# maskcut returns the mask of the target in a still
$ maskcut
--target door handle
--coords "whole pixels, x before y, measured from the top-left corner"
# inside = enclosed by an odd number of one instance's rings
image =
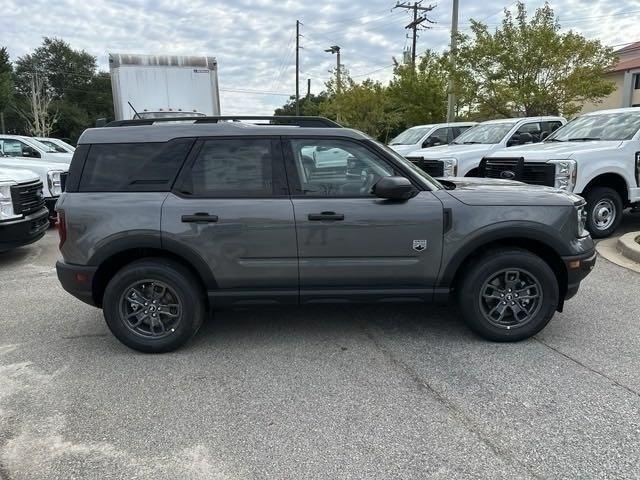
[[[337,214],[334,212],[322,212],[319,214],[309,214],[307,218],[311,221],[341,221],[345,219],[344,214]]]
[[[207,213],[199,212],[191,215],[182,215],[181,220],[184,223],[214,223],[218,221],[218,215],[210,215]]]

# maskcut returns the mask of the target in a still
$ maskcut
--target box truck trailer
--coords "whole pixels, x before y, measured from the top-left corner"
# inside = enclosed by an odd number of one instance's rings
[[[127,120],[135,118],[153,118],[191,116],[215,116],[220,115],[219,95],[216,58],[208,56],[182,56],[121,54],[111,53],[109,57],[110,71],[114,105],[115,120]]]

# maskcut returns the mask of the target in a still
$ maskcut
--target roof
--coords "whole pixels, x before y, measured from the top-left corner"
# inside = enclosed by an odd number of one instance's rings
[[[610,72],[616,72],[640,68],[640,41],[638,42],[634,42],[619,49],[614,51],[619,57],[619,61],[614,67],[610,69]]]
[[[168,67],[169,66],[173,67],[198,68],[214,70],[217,68],[217,62],[215,57],[211,56],[188,56],[166,55],[147,55],[131,54],[109,53],[109,64],[111,69],[123,66]]]
[[[624,113],[640,113],[640,107],[626,107],[625,108],[611,109],[601,110],[590,112],[583,115],[585,116],[591,116],[603,114]]]
[[[638,58],[634,58],[627,60],[618,62],[610,71],[612,72],[616,72],[640,68],[640,54]]]
[[[565,121],[564,117],[556,116],[537,116],[533,117],[517,117],[502,119],[489,120],[481,123],[488,124],[495,123],[493,124],[502,123],[513,123],[523,121]]]
[[[188,123],[127,126],[93,128],[85,130],[79,139],[77,144],[113,143],[163,142],[178,138],[209,136],[309,136],[345,137],[355,139],[365,139],[370,138],[360,131],[344,128],[317,128],[280,125],[259,125],[236,122],[224,122],[220,123],[210,123],[194,124]]]
[[[615,50],[615,54],[620,54],[627,53],[634,50],[640,50],[640,41],[636,42],[634,42],[619,49]]]

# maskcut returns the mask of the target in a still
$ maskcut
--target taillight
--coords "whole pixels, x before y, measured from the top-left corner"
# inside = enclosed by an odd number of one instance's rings
[[[59,249],[61,249],[66,241],[67,233],[67,229],[65,215],[63,211],[58,211],[58,219],[57,226],[59,237]]]

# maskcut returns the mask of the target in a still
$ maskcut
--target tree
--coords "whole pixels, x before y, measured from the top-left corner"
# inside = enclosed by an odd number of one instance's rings
[[[326,92],[321,92],[319,95],[311,94],[307,97],[300,98],[300,114],[304,116],[315,116],[320,115],[320,108],[322,103],[327,101],[328,97]],[[285,105],[276,109],[274,113],[276,115],[296,115],[295,95],[292,95]]]
[[[379,82],[369,79],[357,84],[351,77],[344,76],[341,81],[340,94],[335,89],[335,78],[327,83],[328,100],[320,105],[320,114],[339,120],[342,125],[360,130],[383,141],[387,139],[400,120],[398,109],[389,100],[386,88]]]
[[[27,102],[28,108],[23,108],[17,107],[19,113],[26,122],[27,133],[32,136],[48,137],[51,133],[54,125],[59,117],[58,113],[51,110],[52,95],[48,88],[44,77],[36,73],[31,77],[30,84],[30,89],[27,96]]]
[[[525,3],[518,2],[515,16],[506,9],[502,25],[492,33],[486,25],[477,21],[471,20],[471,36],[460,35],[457,56],[457,67],[452,73],[455,79],[456,93],[470,102],[469,112],[472,117],[475,111],[482,111],[492,116],[500,116],[558,114],[569,116],[578,112],[585,101],[596,102],[612,92],[616,86],[602,76],[614,65],[616,59],[612,49],[605,47],[597,40],[589,40],[572,31],[561,33],[560,26],[552,8],[547,4],[536,10],[532,18],[528,21]]]
[[[13,68],[10,62],[9,55],[5,46],[0,49],[0,130],[2,133],[6,133],[5,119],[5,113],[11,104],[13,99],[14,88],[13,79]]]
[[[398,126],[399,131],[408,127],[421,124],[440,122],[446,117],[447,101],[447,69],[445,65],[446,57],[441,57],[428,50],[419,60],[418,64],[415,68],[410,64],[396,66],[394,76],[389,85],[387,93],[389,102],[397,106],[397,111],[402,120]]]

